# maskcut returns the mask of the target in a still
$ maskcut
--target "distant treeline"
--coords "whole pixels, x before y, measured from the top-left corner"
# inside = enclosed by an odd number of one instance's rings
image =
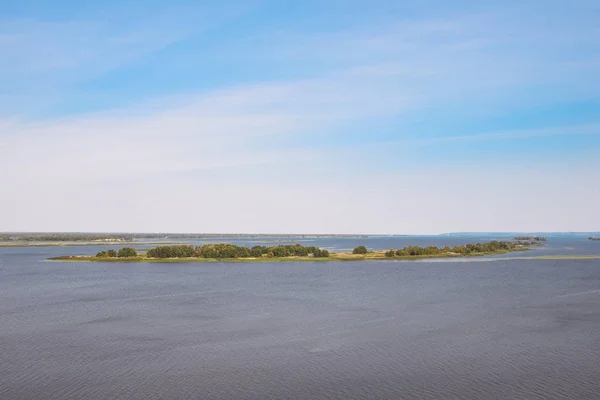
[[[134,238],[130,235],[100,234],[74,233],[9,233],[9,234],[0,234],[0,241],[25,241],[29,242],[46,241],[132,241]]]
[[[170,233],[0,233],[0,241],[8,242],[9,241],[97,241],[101,240],[112,241],[133,241],[137,239],[187,239],[232,238],[280,238],[284,239],[291,238],[366,238],[366,235],[320,234],[286,234],[282,235],[276,234],[204,234]]]
[[[517,236],[513,239],[521,241],[547,241],[547,239],[546,237],[536,236]]]
[[[600,241],[600,237],[590,237],[587,239],[594,241]]]
[[[367,235],[339,234],[250,234],[222,234],[200,233],[135,233],[131,235],[135,238],[152,239],[198,239],[233,238],[270,238],[274,239],[281,238],[363,238],[367,238]]]
[[[228,258],[275,257],[306,256],[312,255],[317,258],[322,258],[329,257],[329,251],[313,246],[303,246],[298,244],[294,245],[262,246],[247,247],[230,244],[210,244],[202,246],[179,245],[165,246],[158,246],[147,251],[146,258],[205,258],[224,259]],[[123,248],[117,252],[113,250],[109,250],[98,253],[95,257],[133,257],[138,256],[134,249],[128,248]]]
[[[477,253],[490,253],[506,251],[513,251],[529,245],[532,243],[519,241],[515,242],[499,241],[495,240],[487,243],[482,243],[462,245],[452,247],[448,246],[441,248],[434,246],[423,247],[417,246],[408,246],[398,250],[391,249],[385,253],[386,257],[405,256],[440,255],[441,254],[452,254],[467,255]]]

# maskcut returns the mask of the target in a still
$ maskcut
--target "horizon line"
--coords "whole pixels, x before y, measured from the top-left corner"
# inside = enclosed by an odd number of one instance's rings
[[[269,233],[249,232],[187,232],[165,231],[153,231],[155,232],[143,231],[2,231],[0,234],[160,234],[171,235],[175,234],[188,235],[203,235],[207,236],[230,235],[234,235],[241,236],[245,235],[282,236],[289,236],[298,235],[304,236],[308,235],[315,236],[327,236],[331,235],[342,236],[435,236],[465,234],[532,234],[537,233],[550,234],[554,233],[569,234],[598,234],[600,231],[457,231],[437,233],[423,233],[419,234],[415,233],[336,233],[332,232],[328,233],[302,233],[298,232],[284,233],[277,233],[273,232]]]

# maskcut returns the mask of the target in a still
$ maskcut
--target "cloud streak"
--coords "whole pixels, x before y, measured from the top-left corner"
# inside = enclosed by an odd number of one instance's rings
[[[452,136],[445,136],[430,138],[412,139],[382,143],[377,145],[388,145],[392,144],[405,146],[420,147],[442,145],[446,143],[459,142],[477,142],[501,140],[512,140],[564,136],[571,137],[583,135],[589,135],[600,136],[600,123],[593,123],[591,124],[557,127],[542,129],[525,129],[495,132],[484,132],[470,135]]]
[[[277,31],[257,27],[251,36],[243,31],[204,47],[203,24],[172,31],[146,23],[115,28],[97,21],[46,22],[22,20],[1,25],[0,48],[9,55],[0,66],[7,87],[5,117],[0,119],[0,180],[8,190],[0,200],[0,217],[6,230],[55,230],[263,232],[347,232],[426,233],[465,230],[595,230],[600,221],[588,212],[600,198],[600,188],[587,167],[599,164],[589,156],[600,152],[600,122],[597,117],[551,124],[541,120],[522,126],[516,118],[509,128],[494,125],[493,120],[518,112],[597,98],[600,74],[594,54],[571,49],[594,50],[599,44],[584,38],[598,30],[584,17],[578,27],[574,17],[545,16],[532,20],[538,9],[525,6],[484,13],[461,12],[433,19],[397,20],[383,24],[331,32]],[[160,79],[138,77],[127,69],[154,53],[164,55],[151,67],[185,73],[189,88],[183,91],[165,89],[159,97],[123,91],[126,101],[100,111],[39,113],[64,99],[75,102],[73,94],[113,70],[145,85],[162,87]],[[551,140],[586,141],[575,151],[588,155],[588,166],[571,166],[567,158],[545,160],[540,171],[524,173],[490,162],[473,172],[443,153],[448,145],[459,149],[466,158],[478,151],[488,151],[477,157],[511,159],[510,150],[482,150],[477,144],[510,142],[524,139],[535,142],[530,152]],[[212,72],[221,69],[240,79],[218,83],[200,69],[213,61]],[[562,21],[565,35],[559,36],[549,28],[552,21]],[[19,97],[27,98],[39,94],[30,107],[20,107]],[[169,62],[168,53],[180,58],[182,67]],[[523,210],[522,203],[537,205]]]

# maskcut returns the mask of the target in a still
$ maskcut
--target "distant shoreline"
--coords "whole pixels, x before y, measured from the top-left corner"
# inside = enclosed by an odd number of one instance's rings
[[[129,246],[166,245],[185,245],[202,243],[202,241],[224,239],[236,239],[231,237],[208,237],[204,238],[195,238],[198,240],[193,242],[189,240],[163,241],[102,241],[80,242],[57,241],[35,242],[20,241],[10,242],[0,242],[0,248],[7,247],[60,247],[83,246],[105,246],[109,245],[116,246],[120,246],[125,245]],[[274,237],[265,237],[262,239],[282,239],[280,240],[262,240],[266,243],[272,243],[291,242],[287,239],[309,239],[314,238],[318,239],[337,238],[343,237],[289,237],[272,236]],[[238,239],[258,239],[254,237],[238,237]],[[343,238],[358,239],[362,237],[344,237]]]
[[[106,242],[98,241],[93,242],[17,242],[13,243],[9,242],[4,242],[0,243],[0,248],[5,247],[65,247],[88,246],[127,245],[165,245],[184,244],[188,244],[188,242],[183,242],[179,241],[175,242],[152,242],[130,241],[114,242],[104,241]]]
[[[501,240],[524,238],[530,239],[551,237],[572,238],[586,237],[592,240],[600,240],[600,232],[561,232],[529,233],[507,232],[456,232],[436,234],[318,234],[296,233],[292,234],[228,233],[123,233],[116,232],[106,233],[51,232],[0,232],[0,248],[7,247],[24,247],[73,246],[124,245],[148,245],[175,244],[222,239],[227,240],[270,240],[284,242],[291,239],[368,239],[391,238],[422,237],[456,238],[479,237],[495,238]]]
[[[181,233],[54,233],[50,232],[46,233],[29,233],[7,232],[0,232],[0,242],[70,242],[82,241],[89,242],[129,242],[141,239],[211,239],[238,238],[238,239],[275,238],[362,238],[386,236],[410,236],[401,234],[393,235],[365,234],[309,234],[305,233],[287,234],[279,234],[225,233],[221,234],[213,233],[195,233],[191,234]]]
[[[0,247],[36,247],[59,246],[88,246],[111,245],[153,245],[188,244],[191,240],[196,241],[226,239],[232,240],[257,239],[270,239],[274,242],[284,242],[290,239],[366,239],[378,236],[365,235],[301,234],[287,235],[265,234],[223,234],[219,235],[205,234],[136,234],[125,238],[109,235],[98,239],[98,235],[90,234],[90,238],[77,239],[69,238],[70,234],[58,235],[59,239],[44,239],[43,236],[53,236],[49,234],[0,234]],[[390,237],[401,237],[407,235],[390,235]],[[168,239],[168,241],[157,241],[157,239]],[[85,234],[79,235],[79,234],[73,236],[85,237]],[[142,239],[155,239],[152,241],[145,241]]]

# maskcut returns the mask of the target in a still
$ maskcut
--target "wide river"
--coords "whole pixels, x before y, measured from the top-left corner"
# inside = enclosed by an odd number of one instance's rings
[[[64,254],[94,254],[99,247],[39,247],[31,248],[0,248],[0,399],[89,400],[126,399],[570,399],[600,399],[600,259],[559,260],[513,259],[502,256],[483,259],[408,262],[398,261],[309,263],[212,263],[200,264],[46,262],[48,256]],[[547,246],[526,254],[600,254],[600,243],[581,239],[550,239]],[[371,248],[403,247],[407,243],[440,245],[473,242],[473,238],[368,239]],[[334,249],[350,248],[361,239],[320,239],[310,243]]]

